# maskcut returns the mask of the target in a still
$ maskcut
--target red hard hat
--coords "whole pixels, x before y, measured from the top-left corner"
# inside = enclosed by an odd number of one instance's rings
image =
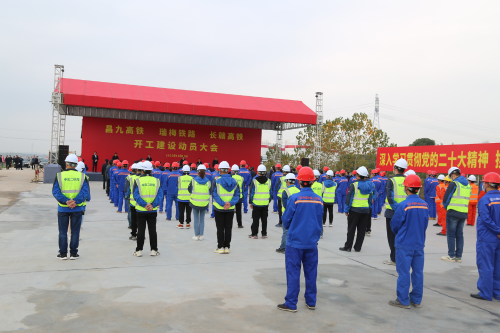
[[[355,175],[357,174],[357,170],[353,170],[352,174]]]
[[[246,165],[246,161],[245,160],[241,160],[240,165]]]
[[[166,163],[165,162],[164,167],[169,168],[170,167],[170,163]]]
[[[130,163],[126,160],[123,160],[122,163],[123,165],[127,165]]]
[[[248,168],[250,166],[247,164],[245,164],[245,168]]]
[[[115,160],[117,159],[113,160],[113,164],[115,164],[119,162],[119,160]]]
[[[500,183],[500,176],[499,174],[494,172],[490,172],[485,175],[483,179],[483,182],[494,183]]]
[[[119,167],[121,167],[123,164],[120,162],[118,162],[117,165]]]
[[[323,169],[325,172],[329,170],[329,169],[326,165]]]
[[[132,167],[130,165],[128,169],[130,171],[132,171]]]
[[[188,161],[184,160],[186,161],[183,161],[183,165],[188,165]]]
[[[277,168],[281,168],[281,164],[278,163],[278,165],[277,163],[275,167]]]
[[[427,174],[431,174],[432,172],[432,170],[428,170],[427,173]]]
[[[385,171],[381,171],[380,174],[381,176],[385,176],[386,172]]]
[[[406,177],[403,183],[404,186],[408,187],[417,188],[421,188],[422,186],[420,177],[416,176],[418,175],[411,174]]]
[[[172,165],[172,167],[177,167],[178,168],[179,167],[179,163],[177,162],[173,162]]]
[[[315,180],[315,178],[313,170],[309,167],[305,167],[301,168],[298,174],[296,179],[300,181],[311,181]]]
[[[82,158],[80,157],[78,157],[78,162],[82,162]]]
[[[437,175],[437,171],[433,170],[431,173],[431,175]]]
[[[380,168],[376,168],[375,171],[376,173],[380,173]]]
[[[204,165],[207,169],[209,166],[209,164],[208,163],[204,163]]]
[[[335,174],[340,174],[340,172],[338,171],[336,171]]]
[[[219,169],[219,164],[217,164],[213,167],[218,171]]]
[[[190,167],[192,168],[196,168],[196,164],[194,163],[192,163]]]
[[[142,160],[143,163],[147,161],[146,160]]]
[[[371,174],[376,174],[376,169],[372,169],[371,172]]]
[[[302,166],[303,165],[298,165],[296,168],[297,171],[301,170]]]
[[[162,164],[158,161],[156,161],[154,165],[156,166],[160,166]]]
[[[343,168],[340,172],[341,174],[345,174],[345,170]]]

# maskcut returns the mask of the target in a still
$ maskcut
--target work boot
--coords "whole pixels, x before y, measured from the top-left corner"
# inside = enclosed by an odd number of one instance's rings
[[[487,300],[485,299],[481,296],[478,294],[470,294],[471,297],[474,298],[481,300]]]
[[[439,227],[440,225],[437,223],[433,224],[433,226],[435,226]]]
[[[278,305],[277,306],[277,307],[279,310],[293,312],[297,312],[297,310],[295,309],[291,309],[285,306],[285,304],[280,304]]]
[[[444,236],[446,236],[446,234],[441,233],[443,232],[438,232],[437,235]]]
[[[285,253],[285,249],[276,249],[277,254],[278,253],[280,253],[284,254]]]
[[[345,247],[340,247],[339,249],[340,251],[351,252],[351,249],[349,249]]]
[[[400,304],[402,303],[398,300],[400,299],[397,299],[393,301],[392,300],[387,303],[392,306],[401,308],[406,309],[410,309],[410,305],[406,305]]]
[[[417,304],[412,302],[413,301],[410,301],[410,305],[416,308],[421,308],[421,304]]]
[[[311,310],[315,310],[315,306],[307,305],[309,304],[305,303],[306,307]]]

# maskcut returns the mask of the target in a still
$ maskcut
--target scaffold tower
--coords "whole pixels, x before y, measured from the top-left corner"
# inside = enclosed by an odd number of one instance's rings
[[[380,129],[379,114],[379,101],[378,94],[376,94],[375,101],[375,106],[374,119],[373,123],[375,128]]]
[[[314,147],[314,162],[313,164],[314,168],[319,170],[321,163],[321,158],[322,136],[323,114],[323,92],[316,92],[316,111],[317,115],[316,134],[316,139]]]
[[[66,116],[61,117],[60,112],[60,105],[63,103],[62,98],[60,83],[63,77],[64,69],[64,65],[54,65],[54,77],[52,95],[51,101],[52,107],[52,117],[51,140],[51,146],[49,156],[49,164],[58,164],[58,157],[59,145],[64,145],[65,127],[65,120]]]

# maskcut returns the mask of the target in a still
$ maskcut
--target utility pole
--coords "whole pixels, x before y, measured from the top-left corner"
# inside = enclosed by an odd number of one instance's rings
[[[63,78],[64,69],[64,65],[54,65],[54,78],[52,96],[51,100],[52,106],[52,117],[51,140],[51,146],[48,164],[58,164],[58,158],[59,144],[64,144],[65,124],[65,114],[63,120],[60,116],[59,109],[63,101],[62,100],[61,88],[60,84],[62,83],[61,79]],[[62,136],[60,136],[60,127],[62,130]]]
[[[323,92],[316,92],[316,111],[317,115],[316,134],[314,150],[314,165],[313,163],[314,168],[319,170],[321,161],[322,134],[323,116]]]
[[[276,147],[275,156],[276,163],[281,163],[281,157],[282,149],[281,151],[282,143],[282,138],[283,130],[282,123],[279,123],[278,126],[277,131],[276,144],[275,149]]]
[[[374,122],[373,120],[374,126],[375,128],[380,129],[379,114],[379,101],[378,94],[376,94],[375,103]]]

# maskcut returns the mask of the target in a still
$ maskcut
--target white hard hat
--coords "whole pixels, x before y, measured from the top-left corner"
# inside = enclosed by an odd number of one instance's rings
[[[228,162],[226,161],[224,161],[219,164],[219,169],[230,169],[230,166]]]
[[[453,172],[457,170],[458,170],[459,174],[460,173],[460,169],[456,167],[451,167],[448,171],[448,175],[449,175]]]
[[[296,178],[294,174],[292,173],[290,173],[285,176],[285,180],[295,180]]]
[[[285,172],[290,172],[291,170],[289,165],[286,165],[281,169]]]
[[[408,170],[408,171],[404,173],[404,176],[414,175],[416,174],[414,170]]]
[[[332,170],[328,170],[326,173],[327,176],[332,176],[333,178],[334,174]]]
[[[363,166],[362,166],[357,169],[357,174],[364,177],[368,177],[369,175],[367,168]]]
[[[321,175],[319,171],[315,169],[316,170],[313,170],[315,178],[316,177],[322,176]]]
[[[197,170],[206,170],[206,168],[204,164],[200,164],[199,166],[198,164]]]
[[[144,170],[144,167],[142,162],[140,162],[136,164],[136,169],[139,170]]]
[[[396,161],[395,166],[399,167],[400,168],[407,169],[408,165],[407,161],[404,159],[400,159]]]
[[[238,165],[234,164],[231,169],[231,171],[239,171],[239,169]]]
[[[67,162],[77,164],[78,162],[78,157],[74,154],[70,154],[66,157],[65,162]]]
[[[144,162],[142,164],[143,170],[147,171],[149,170],[153,170],[153,166],[151,162],[149,161]]]
[[[267,171],[265,166],[261,164],[261,165],[258,166],[257,171],[260,172],[265,172]]]
[[[189,165],[184,165],[182,169],[183,172],[189,172],[191,170]]]
[[[476,177],[474,175],[470,175],[468,178],[468,180],[469,180],[473,182],[477,181],[476,180]]]
[[[439,175],[437,179],[440,180],[444,181],[445,180],[445,176],[441,174],[442,175]]]
[[[85,167],[85,164],[82,162],[78,162],[76,167],[75,169],[80,172],[84,172],[83,171]]]

